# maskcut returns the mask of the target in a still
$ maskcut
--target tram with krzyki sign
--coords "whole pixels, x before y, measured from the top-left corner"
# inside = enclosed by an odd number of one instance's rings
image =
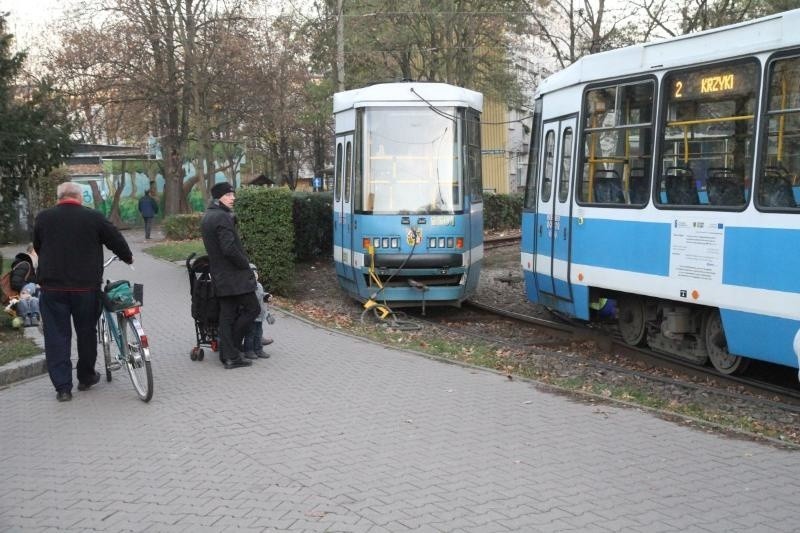
[[[370,304],[380,302],[395,306],[458,305],[472,294],[477,287],[483,255],[483,219],[480,122],[483,99],[481,93],[442,83],[399,82],[378,84],[334,94],[333,106],[335,118],[336,150],[334,177],[334,260],[339,284],[351,297]]]
[[[710,362],[721,374],[741,373],[753,359],[798,368],[792,340],[800,327],[800,31],[800,9],[713,30],[588,56],[543,81],[535,96],[534,132],[522,223],[521,259],[527,297],[552,309],[585,320],[616,320],[623,340],[703,364]]]

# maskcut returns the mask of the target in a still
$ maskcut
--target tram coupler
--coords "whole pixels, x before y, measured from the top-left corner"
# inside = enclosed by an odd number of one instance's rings
[[[424,284],[413,279],[408,279],[408,284],[413,288],[422,291],[422,315],[425,316],[425,294],[428,290],[428,286]]]

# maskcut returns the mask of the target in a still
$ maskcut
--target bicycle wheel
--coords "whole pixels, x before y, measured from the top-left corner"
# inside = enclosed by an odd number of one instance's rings
[[[153,396],[153,379],[148,347],[142,343],[143,330],[137,317],[130,318],[122,318],[120,325],[123,331],[124,346],[126,350],[124,357],[125,365],[131,378],[132,383],[141,401],[148,402]]]
[[[101,313],[98,322],[97,332],[98,336],[98,340],[101,345],[104,359],[106,378],[109,383],[112,379],[111,346],[110,347],[111,339],[111,335],[105,313]]]

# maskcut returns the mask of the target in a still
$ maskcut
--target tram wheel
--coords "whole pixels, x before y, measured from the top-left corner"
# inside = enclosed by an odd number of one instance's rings
[[[716,370],[725,375],[741,374],[746,370],[750,363],[750,359],[740,356],[733,355],[728,352],[728,347],[719,311],[716,308],[707,312],[703,322],[703,336],[710,361]]]
[[[618,326],[623,339],[628,344],[634,346],[640,346],[645,344],[646,338],[646,301],[642,297],[626,295],[621,297],[617,300]]]

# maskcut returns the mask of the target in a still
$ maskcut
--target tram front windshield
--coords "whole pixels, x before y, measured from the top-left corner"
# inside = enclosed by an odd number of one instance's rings
[[[434,110],[427,108],[407,107],[403,108],[367,108],[363,114],[363,171],[360,190],[362,196],[359,203],[362,210],[373,213],[404,214],[453,213],[462,209],[462,183],[457,142],[459,137],[456,127],[456,108],[444,107]]]

